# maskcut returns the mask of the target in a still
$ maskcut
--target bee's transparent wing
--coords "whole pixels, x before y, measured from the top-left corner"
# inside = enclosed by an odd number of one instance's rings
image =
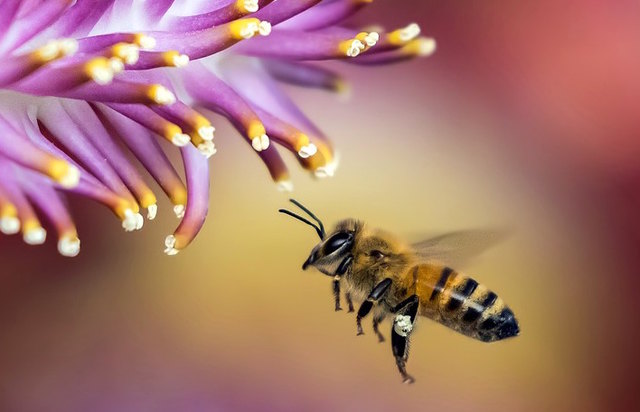
[[[440,235],[412,244],[415,252],[419,258],[430,261],[437,261],[458,268],[469,262],[474,257],[478,256],[486,250],[507,238],[508,234],[508,230],[492,230],[476,229],[451,232]]]

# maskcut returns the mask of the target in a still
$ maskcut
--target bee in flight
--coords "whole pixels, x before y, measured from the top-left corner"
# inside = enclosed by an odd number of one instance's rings
[[[406,371],[409,349],[409,340],[418,315],[429,318],[467,336],[486,342],[491,342],[519,335],[519,325],[513,313],[495,293],[473,279],[441,263],[449,254],[456,253],[456,249],[445,245],[458,243],[473,232],[456,232],[410,245],[384,231],[370,227],[361,221],[350,219],[341,220],[328,235],[323,224],[316,216],[300,203],[291,198],[291,202],[306,212],[313,221],[285,209],[278,210],[313,227],[321,240],[312,250],[308,258],[302,266],[303,270],[311,266],[333,278],[333,291],[336,311],[340,310],[340,292],[342,288],[346,289],[346,299],[350,313],[354,311],[354,301],[360,305],[356,317],[357,335],[364,334],[361,321],[373,311],[373,329],[381,343],[385,340],[379,329],[379,324],[388,316],[392,316],[391,345],[396,364],[404,383],[413,383],[414,379]]]

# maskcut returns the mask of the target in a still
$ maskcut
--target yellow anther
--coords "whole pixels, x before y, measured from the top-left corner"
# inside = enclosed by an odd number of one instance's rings
[[[249,138],[253,138],[262,136],[262,135],[266,134],[266,131],[264,126],[261,122],[256,120],[252,120],[249,124],[247,128],[247,133]]]
[[[229,23],[229,31],[232,38],[237,40],[248,39],[254,36],[259,30],[260,19],[255,18],[248,18],[244,19],[240,19],[233,21]]]
[[[109,59],[104,57],[97,57],[88,61],[84,66],[84,70],[85,74],[98,84],[103,85],[109,84],[113,79],[113,71],[110,64]]]
[[[147,93],[150,98],[156,103],[162,105],[169,105],[175,103],[176,99],[175,95],[171,91],[165,87],[159,84],[155,84],[150,86]]]
[[[55,158],[51,158],[47,166],[47,175],[55,181],[65,188],[73,188],[78,185],[80,177],[78,169],[63,159]]]
[[[410,42],[401,49],[405,53],[409,55],[420,56],[426,56],[430,55],[434,53],[436,49],[436,43],[434,39],[425,37],[420,37]]]

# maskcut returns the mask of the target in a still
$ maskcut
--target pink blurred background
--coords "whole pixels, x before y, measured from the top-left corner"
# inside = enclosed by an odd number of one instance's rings
[[[332,312],[329,285],[322,276],[298,270],[314,242],[310,231],[274,214],[287,200],[270,186],[266,172],[228,128],[220,127],[220,152],[213,159],[212,215],[196,243],[174,259],[161,255],[162,240],[176,222],[165,216],[139,234],[124,235],[106,211],[85,202],[73,202],[83,243],[82,255],[72,261],[55,256],[54,247],[30,248],[13,239],[1,238],[0,301],[0,411],[281,410],[399,410],[412,408],[454,410],[637,410],[637,381],[638,248],[640,244],[639,194],[640,4],[634,1],[404,1],[378,0],[353,20],[359,24],[381,23],[391,28],[415,21],[439,43],[434,57],[397,66],[370,68],[338,66],[352,82],[352,99],[339,105],[332,95],[290,89],[302,106],[332,138],[343,157],[335,179],[317,182],[295,172],[296,196],[331,222],[346,216],[355,216],[406,235],[494,225],[513,227],[515,236],[465,269],[505,297],[520,319],[523,332],[519,338],[489,346],[462,338],[424,320],[414,337],[409,369],[419,380],[410,388],[401,385],[387,344],[377,345],[371,333],[356,339],[353,318]]]

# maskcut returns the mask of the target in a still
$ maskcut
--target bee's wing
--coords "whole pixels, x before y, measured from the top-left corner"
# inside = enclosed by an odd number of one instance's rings
[[[459,267],[465,264],[472,258],[479,255],[489,248],[504,240],[508,234],[508,230],[488,230],[477,229],[471,230],[457,231],[443,234],[412,244],[416,255],[420,258],[429,261],[437,261],[455,267]]]

